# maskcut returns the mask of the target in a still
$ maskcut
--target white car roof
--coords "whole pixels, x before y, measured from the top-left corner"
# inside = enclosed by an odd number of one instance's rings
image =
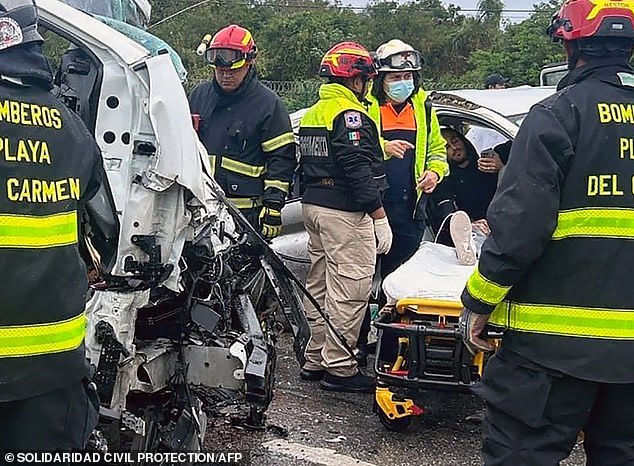
[[[475,104],[492,110],[506,117],[511,117],[526,114],[533,105],[541,101],[556,92],[555,86],[536,87],[528,86],[520,86],[511,88],[495,90],[467,89],[440,91],[443,94],[448,94],[455,95]],[[297,111],[290,115],[293,129],[298,128],[301,119],[308,109],[304,108]]]
[[[542,87],[521,86],[511,88],[495,90],[468,89],[444,91],[439,91],[443,93],[456,95],[476,104],[490,109],[507,117],[518,115],[526,114],[533,105],[541,101],[556,92],[556,88],[553,86]]]

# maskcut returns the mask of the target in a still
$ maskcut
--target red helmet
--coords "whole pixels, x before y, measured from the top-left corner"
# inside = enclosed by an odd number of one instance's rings
[[[554,15],[551,23],[546,32],[555,40],[573,41],[579,39],[603,37],[612,38],[634,39],[634,0],[566,0],[558,13]]]
[[[320,65],[319,76],[324,77],[353,78],[357,76],[361,76],[367,78],[373,78],[377,73],[375,63],[370,53],[362,46],[354,42],[341,42],[332,47],[323,57]]]
[[[230,25],[218,31],[208,43],[207,49],[205,52],[205,57],[208,62],[214,66],[236,69],[244,66],[247,61],[255,59],[257,53],[257,49],[251,33],[246,29],[237,25]]]

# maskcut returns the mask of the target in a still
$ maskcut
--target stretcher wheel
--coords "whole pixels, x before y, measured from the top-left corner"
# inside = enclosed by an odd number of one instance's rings
[[[378,409],[378,416],[380,421],[388,430],[396,432],[403,433],[410,432],[416,430],[421,424],[423,419],[423,415],[416,416],[412,415],[400,418],[391,419],[380,409]]]

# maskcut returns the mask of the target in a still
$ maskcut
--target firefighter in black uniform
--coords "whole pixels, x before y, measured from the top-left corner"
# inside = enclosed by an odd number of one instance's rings
[[[37,30],[37,10],[32,0],[0,0],[0,168],[0,450],[69,450],[83,447],[97,421],[98,416],[96,395],[86,379],[88,372],[83,343],[86,323],[84,308],[88,285],[86,269],[79,252],[79,223],[85,203],[99,190],[103,174],[99,149],[81,121],[51,94],[52,75],[41,48],[42,39]]]
[[[288,194],[297,163],[293,132],[287,110],[279,97],[259,82],[254,62],[257,51],[253,38],[248,30],[236,25],[229,25],[212,37],[206,35],[199,50],[204,51],[206,60],[214,67],[214,78],[196,87],[189,96],[190,107],[200,139],[208,151],[213,176],[228,197],[242,212],[253,226],[260,229],[265,238],[272,239],[281,233],[281,210]]]
[[[634,251],[634,72],[628,64],[634,45],[634,2],[599,2],[595,0],[567,0],[554,18],[548,32],[556,39],[563,40],[571,69],[559,92],[533,107],[524,121],[511,150],[507,171],[487,213],[491,234],[483,246],[479,266],[469,280],[462,297],[465,308],[461,317],[463,337],[471,350],[492,350],[482,331],[487,322],[506,328],[499,351],[489,361],[481,384],[476,390],[487,403],[483,448],[485,465],[556,465],[570,453],[581,430],[585,433],[584,445],[589,465],[633,465],[634,461],[634,295],[630,274]]]

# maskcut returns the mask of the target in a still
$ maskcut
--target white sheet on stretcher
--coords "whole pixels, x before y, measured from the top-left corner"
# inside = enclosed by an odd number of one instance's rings
[[[415,255],[383,280],[383,289],[390,304],[404,298],[422,298],[460,302],[460,296],[465,285],[475,266],[467,266],[459,264],[454,248],[435,243],[423,241]]]

